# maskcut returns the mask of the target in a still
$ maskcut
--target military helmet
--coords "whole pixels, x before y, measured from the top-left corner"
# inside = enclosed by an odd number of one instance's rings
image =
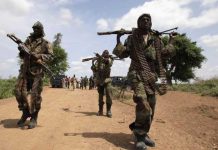
[[[39,28],[43,30],[43,26],[41,22],[38,21],[35,23],[34,24],[32,27],[33,28]]]

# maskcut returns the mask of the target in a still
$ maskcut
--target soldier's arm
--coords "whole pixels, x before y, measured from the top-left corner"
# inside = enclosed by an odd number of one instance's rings
[[[122,58],[126,58],[129,57],[132,43],[131,36],[129,36],[125,41],[124,45],[119,41],[121,40],[117,40],[117,44],[113,51],[113,54],[117,56],[122,59]]]
[[[20,51],[19,53],[19,57],[22,59],[24,59],[25,55],[26,55],[24,51]],[[30,42],[29,36],[25,41],[24,44],[28,49],[30,47],[28,46]],[[18,46],[19,51],[21,47]]]
[[[41,53],[41,58],[43,62],[47,62],[52,59],[53,55],[53,48],[51,43],[47,41],[46,42],[46,52],[42,54]]]
[[[113,59],[109,58],[108,63],[108,64],[110,68],[113,64]]]
[[[170,34],[170,37],[167,45],[165,47],[162,41],[162,47],[163,47],[161,51],[161,56],[162,54],[163,59],[166,59],[171,57],[175,55],[175,48],[173,44],[174,40],[172,36]]]
[[[91,70],[94,72],[98,71],[97,70],[98,62],[96,59],[94,62],[92,62]]]

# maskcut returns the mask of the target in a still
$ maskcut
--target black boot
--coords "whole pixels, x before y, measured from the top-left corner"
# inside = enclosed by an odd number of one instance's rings
[[[28,129],[31,129],[36,127],[37,125],[38,111],[34,112],[31,116],[30,122],[28,126]]]
[[[141,135],[136,133],[134,133],[136,140],[135,144],[136,148],[136,150],[147,150],[147,147],[144,141],[145,137],[145,134]]]
[[[25,121],[26,121],[28,117],[30,117],[29,111],[26,109],[25,109],[22,111],[22,115],[20,119],[17,123],[17,124],[19,127],[23,127],[25,125]]]
[[[103,116],[103,105],[99,105],[99,110],[97,114],[97,116]]]
[[[106,112],[107,117],[112,118],[111,108],[111,104],[107,104],[107,114]]]
[[[150,138],[146,133],[145,138],[145,140],[144,141],[146,145],[151,147],[155,147],[155,142],[154,141],[150,139]]]

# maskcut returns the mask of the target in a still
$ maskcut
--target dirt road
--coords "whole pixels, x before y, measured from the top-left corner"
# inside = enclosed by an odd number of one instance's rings
[[[115,150],[126,149],[130,150],[134,149],[134,138],[128,126],[134,119],[134,104],[129,101],[124,104],[114,99],[112,108],[113,118],[108,118],[105,116],[97,117],[96,113],[98,109],[97,98],[97,90],[74,90],[45,88],[43,92],[43,97],[42,108],[39,114],[38,124],[37,128],[31,130],[18,128],[16,124],[21,114],[18,110],[15,98],[10,98],[6,100],[0,100],[0,150]],[[169,92],[168,94],[158,98],[155,116],[150,133],[150,135],[156,142],[156,147],[148,149],[163,150],[218,150],[218,99],[209,97],[203,97],[193,94],[178,92]]]

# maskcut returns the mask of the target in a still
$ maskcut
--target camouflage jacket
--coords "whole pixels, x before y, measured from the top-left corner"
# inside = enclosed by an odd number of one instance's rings
[[[155,82],[159,76],[159,70],[157,55],[157,49],[154,41],[157,40],[161,40],[157,35],[155,35],[151,32],[150,31],[146,37],[144,37],[141,35],[137,36],[137,41],[135,38],[134,33],[133,31],[133,35],[129,35],[124,44],[120,43],[114,48],[113,53],[114,54],[120,58],[125,58],[130,57],[131,59],[131,63],[129,69],[128,77],[130,81],[136,82],[141,79],[141,77],[140,73],[142,74],[143,69],[141,64],[140,63],[136,53],[136,45],[140,45],[138,47],[142,49],[144,57],[147,62],[148,66],[150,72],[154,78]],[[161,62],[165,59],[166,59],[172,55],[174,51],[174,46],[171,44],[164,46],[162,41],[161,42],[160,48],[161,46],[160,52],[161,58]],[[151,94],[155,92],[155,89],[151,89],[151,87],[147,87],[147,93],[149,90]]]
[[[24,44],[25,44],[30,51],[30,53],[33,53],[37,58],[42,60],[44,64],[45,63],[48,62],[52,57],[53,53],[52,44],[43,38],[39,38],[34,40],[33,41],[30,35],[26,40]],[[21,57],[23,61],[22,62],[21,68],[20,72],[27,72],[25,73],[29,76],[34,76],[39,74],[43,75],[43,71],[41,65],[36,62],[37,60],[30,56],[31,57],[26,56],[22,56],[24,57]]]
[[[105,63],[103,59],[99,58],[99,60],[98,58],[92,66],[91,69],[92,69],[95,76],[97,86],[98,85],[103,85],[109,82],[111,82],[110,76],[111,68],[111,67],[113,63],[113,59],[111,58],[109,58],[108,63]]]

